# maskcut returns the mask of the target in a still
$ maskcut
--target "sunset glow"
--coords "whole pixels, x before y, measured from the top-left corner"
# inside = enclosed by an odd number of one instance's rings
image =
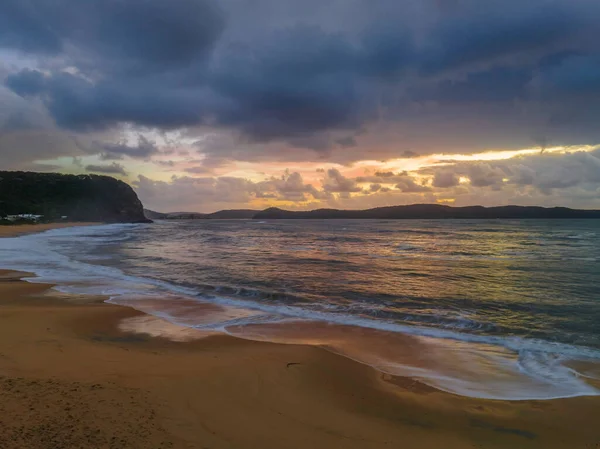
[[[514,5],[468,1],[376,2],[368,8],[364,2],[302,2],[262,0],[252,5],[236,1],[190,0],[165,7],[151,0],[143,7],[128,2],[80,6],[44,12],[47,4],[34,0],[30,12],[23,10],[0,35],[1,72],[0,101],[0,152],[4,169],[106,174],[130,183],[147,206],[159,210],[214,211],[220,209],[276,206],[297,209],[324,207],[363,208],[419,202],[497,205],[566,205],[585,208],[600,207],[600,130],[596,105],[600,90],[595,25],[588,19],[598,13],[595,2]],[[143,27],[133,31],[126,24],[138,16],[162,23],[161,32]],[[63,25],[83,20],[86,32]],[[21,23],[37,23],[34,31]],[[24,20],[35,9],[36,19]],[[107,36],[105,23],[115,28]]]

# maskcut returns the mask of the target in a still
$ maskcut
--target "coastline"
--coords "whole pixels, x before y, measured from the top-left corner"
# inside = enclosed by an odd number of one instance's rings
[[[412,379],[385,375],[371,368],[315,346],[279,344],[249,341],[221,335],[206,337],[164,322],[128,308],[95,301],[73,302],[48,291],[50,285],[27,283],[19,279],[28,274],[0,270],[0,448],[82,447],[87,448],[324,448],[435,447],[452,448],[596,448],[600,441],[600,434],[595,425],[600,409],[600,396],[542,401],[496,401],[467,398],[442,392]],[[126,332],[123,325],[130,320],[144,320],[154,329],[163,329],[162,337]]]
[[[43,232],[48,230],[80,226],[86,226],[99,225],[104,223],[92,222],[65,222],[61,223],[28,224],[18,225],[4,225],[0,226],[0,238],[7,237],[14,237],[34,233]]]

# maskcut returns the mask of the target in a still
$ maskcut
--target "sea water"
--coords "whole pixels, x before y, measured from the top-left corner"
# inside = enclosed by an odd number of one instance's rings
[[[597,388],[600,372],[600,220],[287,220],[275,221],[235,220],[194,220],[186,221],[159,221],[153,224],[91,226],[60,229],[14,238],[0,239],[0,267],[36,273],[30,281],[55,283],[60,291],[88,295],[105,295],[111,303],[132,307],[178,325],[255,340],[318,345],[389,374],[413,377],[442,390],[474,397],[511,400],[556,398],[600,394]]]

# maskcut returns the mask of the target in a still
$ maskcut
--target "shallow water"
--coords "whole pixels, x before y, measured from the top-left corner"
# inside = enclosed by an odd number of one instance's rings
[[[594,220],[436,220],[222,221],[161,221],[151,225],[112,225],[62,229],[34,235],[0,240],[0,267],[36,272],[38,281],[57,283],[63,292],[109,295],[114,303],[130,306],[177,324],[210,332],[225,332],[244,338],[292,343],[316,344],[389,373],[412,376],[440,389],[470,396],[503,399],[537,399],[600,394],[592,385],[600,375],[600,221]]]

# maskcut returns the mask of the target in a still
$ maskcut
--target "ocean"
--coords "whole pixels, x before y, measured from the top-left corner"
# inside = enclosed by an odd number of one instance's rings
[[[600,394],[596,386],[600,377],[600,220],[290,220],[272,221],[242,220],[181,220],[132,225],[119,224],[58,229],[36,234],[0,240],[0,267],[36,273],[29,281],[55,283],[59,291],[81,295],[106,295],[108,302],[131,307],[179,325],[253,340],[317,345],[390,374],[412,377],[441,390],[473,397],[510,400],[545,399]]]

